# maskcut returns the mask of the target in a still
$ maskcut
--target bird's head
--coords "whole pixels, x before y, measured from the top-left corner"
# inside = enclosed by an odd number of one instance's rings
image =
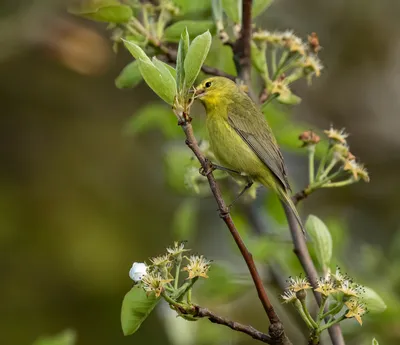
[[[213,105],[217,105],[223,102],[232,102],[232,98],[236,95],[239,90],[238,86],[234,82],[227,78],[221,77],[212,77],[206,79],[199,84],[195,89],[194,95],[196,99],[198,99],[207,106]]]

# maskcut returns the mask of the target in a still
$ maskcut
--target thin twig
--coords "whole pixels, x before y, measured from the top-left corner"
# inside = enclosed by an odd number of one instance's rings
[[[217,68],[205,65],[203,65],[201,69],[203,72],[209,75],[219,76],[227,78],[231,80],[235,81],[236,77]],[[167,58],[168,62],[175,63],[176,63],[177,55],[177,51],[164,45],[157,46]]]
[[[264,288],[262,280],[258,272],[254,261],[252,255],[247,248],[240,236],[229,213],[229,209],[222,197],[220,190],[212,173],[210,162],[206,158],[199,148],[197,141],[194,135],[192,126],[190,121],[185,121],[180,124],[186,136],[186,143],[193,152],[199,161],[204,172],[207,178],[212,192],[218,205],[220,217],[223,219],[236,243],[246,263],[257,291],[258,296],[271,323],[269,330],[270,335],[276,344],[291,344],[284,332],[283,326],[270,301],[265,289]],[[183,118],[188,118],[188,116],[183,116]]]
[[[203,72],[209,75],[212,75],[224,77],[229,79],[235,81],[236,77],[221,70],[217,68],[212,67],[205,65],[203,65],[201,69]]]
[[[208,309],[197,306],[194,306],[195,310],[194,316],[208,318],[211,322],[229,327],[233,330],[244,333],[250,336],[255,339],[263,342],[269,344],[273,344],[275,343],[269,334],[264,333],[259,331],[253,327],[249,325],[244,325],[240,323],[233,321],[227,319],[223,317],[217,315]]]
[[[290,231],[292,236],[294,247],[294,252],[297,256],[313,288],[314,295],[318,305],[322,304],[321,303],[321,294],[315,291],[318,286],[317,282],[318,280],[318,274],[310,255],[306,244],[304,236],[293,213],[289,207],[284,203],[282,202],[288,222]],[[343,345],[345,344],[341,330],[339,324],[336,324],[328,329],[331,340],[333,345]]]

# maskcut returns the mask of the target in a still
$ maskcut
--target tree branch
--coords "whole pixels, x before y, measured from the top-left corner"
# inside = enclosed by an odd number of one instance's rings
[[[203,72],[209,75],[219,76],[227,78],[231,80],[235,81],[236,77],[217,68],[205,65],[203,65],[201,69]],[[164,45],[157,46],[167,58],[168,62],[175,63],[176,63],[177,57],[177,51]]]
[[[251,9],[252,11],[252,0],[242,0],[242,24],[240,36],[238,40],[233,44],[234,61],[238,74],[239,78],[243,80],[250,89],[251,75],[251,46],[252,24]]]
[[[244,325],[240,323],[233,321],[227,319],[217,315],[211,311],[205,308],[195,305],[194,317],[195,316],[204,318],[208,318],[211,322],[229,327],[233,330],[244,333],[250,336],[255,339],[263,342],[269,344],[275,344],[274,340],[272,339],[270,335],[265,333],[261,332],[249,325]]]
[[[259,298],[270,321],[269,333],[275,344],[289,345],[291,343],[284,333],[283,326],[270,301],[262,282],[251,253],[248,250],[240,236],[229,213],[229,210],[224,201],[218,185],[212,173],[211,165],[199,148],[197,141],[194,135],[192,126],[190,122],[190,118],[185,113],[183,118],[188,120],[180,122],[180,124],[186,136],[186,143],[193,152],[199,161],[204,172],[207,178],[212,192],[218,205],[220,217],[222,218],[228,228],[238,247],[246,263],[257,291]]]
[[[310,193],[307,193],[306,189],[304,189],[300,191],[293,195],[292,196],[292,200],[295,205],[296,205],[301,201],[307,198],[309,194]]]

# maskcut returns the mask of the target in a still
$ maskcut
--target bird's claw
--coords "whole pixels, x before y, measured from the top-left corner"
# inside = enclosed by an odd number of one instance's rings
[[[199,170],[199,172],[201,175],[206,177],[215,170],[215,168],[211,162],[207,162],[207,168],[201,167]]]

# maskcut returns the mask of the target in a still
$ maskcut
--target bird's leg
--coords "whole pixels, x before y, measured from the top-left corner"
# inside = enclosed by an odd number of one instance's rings
[[[199,173],[204,176],[206,176],[208,175],[215,170],[219,170],[227,172],[233,174],[237,174],[243,176],[243,174],[239,172],[232,169],[227,168],[222,166],[217,165],[207,160],[208,166],[206,171],[202,166],[199,170]]]
[[[241,172],[228,168],[214,164],[212,164],[214,170],[219,170],[227,172],[233,174],[241,175],[242,176],[243,174]]]
[[[247,183],[243,189],[236,197],[231,203],[228,207],[230,209],[237,200],[252,186],[254,182],[248,178],[247,179]]]

